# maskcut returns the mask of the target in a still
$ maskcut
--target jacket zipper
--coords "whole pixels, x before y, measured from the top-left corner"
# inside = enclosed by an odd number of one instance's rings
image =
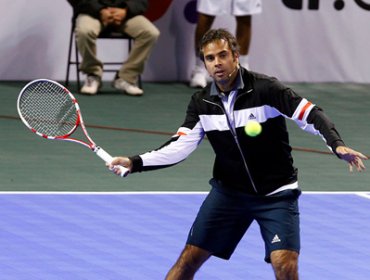
[[[220,108],[224,114],[227,120],[228,126],[232,135],[233,135],[234,141],[235,141],[242,158],[244,166],[247,172],[249,178],[251,182],[253,188],[256,193],[258,193],[257,189],[251,175],[247,164],[243,153],[239,142],[237,136],[235,127],[234,129],[231,124],[228,116],[226,113],[224,108],[220,105],[216,103],[203,99],[204,102],[214,105]]]

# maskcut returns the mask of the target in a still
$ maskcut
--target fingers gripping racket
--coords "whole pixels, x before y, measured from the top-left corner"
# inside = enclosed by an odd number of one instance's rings
[[[18,112],[23,123],[33,132],[42,137],[47,139],[68,141],[80,144],[88,148],[107,163],[110,164],[114,158],[100,147],[96,145],[89,135],[84,124],[79,106],[74,96],[64,87],[57,82],[45,79],[39,79],[30,82],[22,89],[18,97],[17,104]],[[70,137],[80,126],[87,139],[87,142]],[[121,170],[121,177],[128,176],[129,170],[122,166],[115,166]]]

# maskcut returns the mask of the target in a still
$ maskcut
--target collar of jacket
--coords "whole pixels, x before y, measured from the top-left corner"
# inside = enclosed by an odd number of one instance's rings
[[[252,87],[251,79],[250,74],[245,68],[241,67],[240,67],[238,71],[238,73],[236,81],[234,88],[235,88],[240,92],[238,93],[249,92]],[[216,97],[221,97],[221,93],[216,84],[213,80],[209,88],[209,94],[212,99]]]

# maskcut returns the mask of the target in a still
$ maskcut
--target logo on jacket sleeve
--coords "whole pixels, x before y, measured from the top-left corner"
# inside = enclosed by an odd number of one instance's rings
[[[255,120],[256,118],[256,116],[252,113],[251,113],[248,118],[249,120],[253,120],[251,119]]]

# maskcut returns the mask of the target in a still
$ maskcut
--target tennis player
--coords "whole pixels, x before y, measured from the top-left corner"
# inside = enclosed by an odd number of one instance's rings
[[[183,161],[194,151],[206,134],[216,154],[213,171],[213,177],[210,181],[212,188],[202,205],[189,232],[185,247],[177,261],[168,273],[166,279],[192,279],[196,272],[211,255],[225,259],[230,258],[239,242],[254,220],[258,223],[265,246],[265,261],[272,264],[276,279],[298,279],[298,258],[300,250],[300,227],[298,201],[301,192],[297,179],[297,170],[293,165],[293,161],[285,119],[291,119],[303,130],[321,137],[334,155],[348,163],[350,170],[365,171],[364,161],[367,157],[345,145],[334,125],[324,113],[322,109],[296,94],[293,90],[284,85],[275,78],[249,71],[239,65],[239,54],[237,41],[231,33],[223,29],[209,30],[202,39],[200,53],[208,73],[213,77],[213,82],[193,95],[187,109],[185,120],[175,136],[158,149],[143,154],[130,157],[115,157],[110,168],[114,165],[122,165],[130,169],[132,173],[168,167]],[[256,120],[262,124],[262,133],[256,137],[245,135],[244,126],[250,118]],[[115,169],[116,175],[121,172]]]

